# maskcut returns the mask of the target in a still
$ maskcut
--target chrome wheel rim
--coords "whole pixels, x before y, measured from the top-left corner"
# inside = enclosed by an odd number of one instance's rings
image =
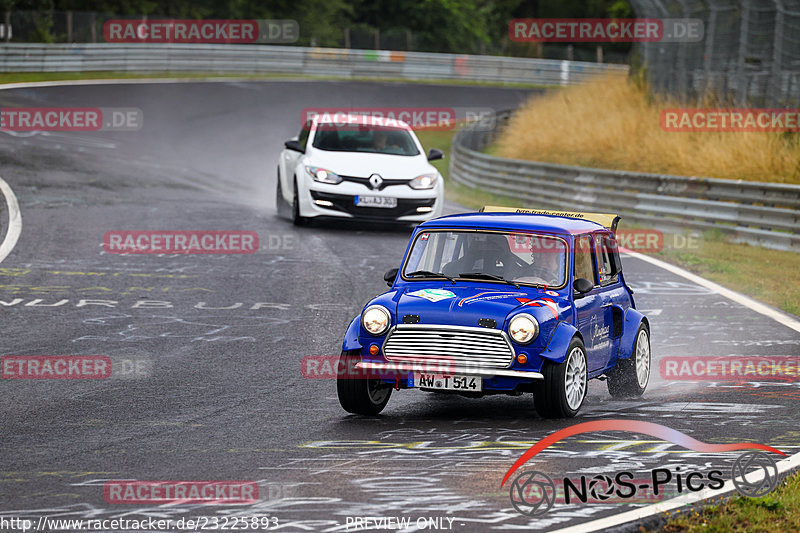
[[[650,356],[650,349],[648,336],[646,330],[642,329],[638,335],[636,345],[636,356],[635,360],[637,381],[640,388],[645,388],[649,380],[651,359]]]
[[[581,405],[586,392],[587,381],[586,360],[583,352],[581,348],[575,347],[570,353],[567,359],[567,366],[565,376],[565,388],[567,404],[571,410],[577,410]]]

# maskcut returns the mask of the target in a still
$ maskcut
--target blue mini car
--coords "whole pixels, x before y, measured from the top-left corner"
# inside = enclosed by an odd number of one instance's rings
[[[376,416],[387,404],[392,390],[416,388],[427,391],[478,397],[489,394],[533,394],[535,411],[544,418],[574,417],[584,402],[589,378],[605,379],[612,397],[634,397],[642,395],[649,381],[651,362],[649,321],[635,309],[633,292],[625,283],[615,235],[617,215],[553,212],[487,206],[481,212],[446,216],[422,223],[415,229],[400,268],[391,270],[384,276],[391,289],[371,300],[347,328],[338,369],[337,387],[340,403],[347,412]]]

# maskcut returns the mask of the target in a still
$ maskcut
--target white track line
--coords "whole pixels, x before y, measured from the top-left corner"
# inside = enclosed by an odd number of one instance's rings
[[[758,313],[766,316],[800,333],[800,321],[791,316],[759,302],[747,296],[727,288],[673,265],[646,255],[622,249],[624,253],[680,276],[694,283],[714,291],[724,297]]]
[[[22,231],[22,219],[17,200],[10,186],[0,177],[0,195],[4,196],[8,205],[9,227],[5,238],[0,246],[0,262],[2,262],[10,253],[14,248]]]

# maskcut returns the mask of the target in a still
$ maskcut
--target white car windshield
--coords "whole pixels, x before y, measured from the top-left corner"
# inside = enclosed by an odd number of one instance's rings
[[[405,156],[414,156],[420,153],[410,133],[406,130],[398,128],[384,128],[372,126],[319,124],[312,145],[319,150],[332,151],[359,152],[387,154]]]
[[[437,273],[449,278],[478,279],[483,280],[502,279],[519,284],[544,285],[554,288],[564,287],[566,280],[567,243],[562,239],[545,235],[526,233],[438,231],[419,233],[414,242],[403,270],[403,276],[407,279],[420,279],[435,277]]]

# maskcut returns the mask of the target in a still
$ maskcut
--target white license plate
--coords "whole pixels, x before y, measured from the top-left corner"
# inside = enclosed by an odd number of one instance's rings
[[[482,378],[478,376],[469,376],[449,375],[422,373],[414,373],[414,387],[441,390],[473,391],[477,392],[482,390]]]
[[[397,198],[374,196],[359,196],[361,195],[355,197],[355,205],[361,207],[391,208],[395,208],[397,205]]]

